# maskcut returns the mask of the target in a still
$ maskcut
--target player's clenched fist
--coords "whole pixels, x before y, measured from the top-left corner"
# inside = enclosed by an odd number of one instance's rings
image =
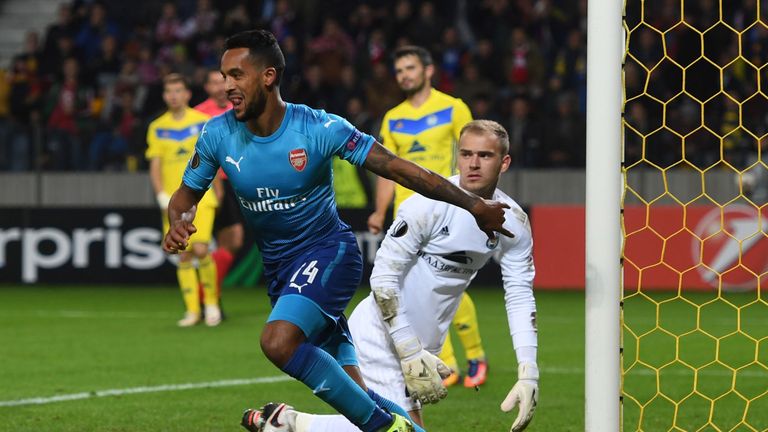
[[[196,207],[192,207],[189,212],[182,213],[181,218],[178,220],[172,222],[168,233],[166,233],[163,243],[163,249],[168,253],[175,254],[186,249],[188,247],[189,237],[197,231],[196,227],[192,223],[196,209]]]

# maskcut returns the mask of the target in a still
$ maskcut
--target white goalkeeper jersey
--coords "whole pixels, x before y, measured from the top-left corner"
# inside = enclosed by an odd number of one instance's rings
[[[513,239],[499,234],[496,240],[489,240],[486,234],[479,229],[474,218],[468,211],[446,203],[429,199],[417,194],[406,200],[401,206],[377,253],[370,281],[373,289],[399,290],[398,318],[406,316],[405,322],[399,319],[400,325],[409,325],[427,351],[437,355],[443,345],[449,326],[458,307],[461,296],[477,273],[492,257],[500,264],[505,295],[504,296],[510,331],[515,349],[525,346],[537,346],[535,322],[535,304],[532,287],[535,272],[532,251],[532,238],[528,216],[513,199],[497,189],[492,199],[508,204],[511,208],[506,210],[504,228],[513,233]],[[363,307],[374,317],[381,316],[371,294],[358,308]],[[451,181],[458,184],[458,177],[452,177]]]

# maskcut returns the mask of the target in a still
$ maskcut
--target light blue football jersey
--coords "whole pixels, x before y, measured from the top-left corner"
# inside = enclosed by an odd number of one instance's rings
[[[356,165],[362,165],[375,140],[372,136],[360,132],[346,120],[338,116],[297,104],[287,103],[285,115],[280,127],[270,136],[260,137],[251,133],[244,122],[237,121],[232,110],[207,122],[196,144],[195,154],[190,160],[183,177],[184,184],[195,190],[206,191],[220,166],[225,172],[238,197],[242,213],[254,231],[265,262],[274,262],[293,257],[308,247],[348,228],[339,218],[336,207],[333,188],[332,160],[335,155]]]

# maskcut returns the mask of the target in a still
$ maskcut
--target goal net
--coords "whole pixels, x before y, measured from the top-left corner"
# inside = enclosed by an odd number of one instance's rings
[[[768,128],[768,0],[626,0],[624,24],[626,47],[624,63],[623,170],[624,177],[622,226],[624,230],[622,315],[622,426],[624,431],[768,431],[768,294],[764,289],[768,281],[768,208],[763,190],[768,189],[766,144]]]

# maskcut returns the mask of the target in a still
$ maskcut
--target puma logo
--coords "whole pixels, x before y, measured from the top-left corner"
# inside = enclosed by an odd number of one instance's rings
[[[289,288],[296,288],[300,294],[302,288],[309,284],[310,283],[304,283],[306,284],[299,285],[295,283],[291,282],[289,285]]]
[[[328,127],[333,123],[338,121],[334,119],[330,119],[330,120],[325,123],[324,122],[324,127],[326,128],[330,128]]]
[[[230,156],[226,156],[225,161],[226,163],[230,163],[234,165],[237,169],[238,172],[240,172],[240,165],[239,165],[243,158],[242,156],[236,161]]]

